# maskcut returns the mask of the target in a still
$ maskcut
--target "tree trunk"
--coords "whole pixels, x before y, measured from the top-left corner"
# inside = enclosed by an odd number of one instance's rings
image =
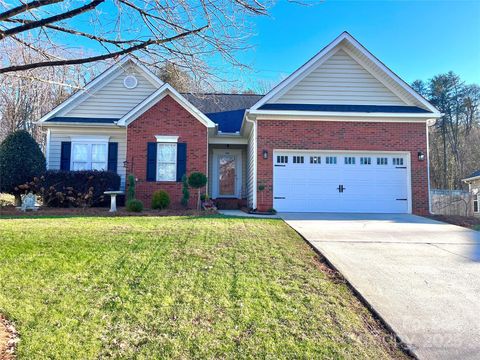
[[[201,190],[199,187],[198,191],[197,200],[197,210],[201,210]]]

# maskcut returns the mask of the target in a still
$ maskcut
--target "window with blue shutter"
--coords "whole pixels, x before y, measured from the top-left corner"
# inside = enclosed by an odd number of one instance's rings
[[[107,164],[108,171],[117,172],[118,154],[118,143],[116,142],[109,142],[108,145],[108,166]]]
[[[155,142],[149,142],[147,145],[147,159],[146,180],[149,181],[156,181],[156,170],[157,148],[157,143]]]
[[[177,178],[176,181],[181,183],[183,175],[185,175],[186,171],[186,166],[187,148],[187,144],[185,143],[178,143],[177,146],[177,170],[176,175]]]
[[[60,170],[68,171],[70,170],[71,150],[71,142],[61,142],[61,151],[60,166]]]

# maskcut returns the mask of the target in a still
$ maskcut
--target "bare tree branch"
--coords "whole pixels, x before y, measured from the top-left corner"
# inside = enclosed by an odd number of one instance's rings
[[[56,66],[75,65],[104,60],[117,57],[139,50],[144,49],[151,45],[156,45],[164,43],[171,42],[186,36],[201,32],[209,26],[207,25],[203,26],[203,27],[185,32],[175,36],[161,40],[153,39],[148,40],[136,45],[122,50],[101,55],[81,58],[50,61],[32,63],[1,68],[0,73],[6,73],[16,71],[22,71],[48,66]]]
[[[36,0],[38,1],[34,1],[27,3],[23,3],[23,4],[11,9],[6,11],[2,13],[0,13],[0,21],[1,21],[5,20],[22,13],[30,10],[48,5],[53,4],[64,1],[65,0]]]
[[[23,32],[37,28],[56,22],[74,17],[93,9],[105,1],[106,0],[94,0],[88,4],[70,11],[69,11],[36,21],[33,21],[23,25],[3,31],[0,30],[0,40],[7,37]]]
[[[109,39],[91,34],[76,30],[58,26],[54,25],[46,25],[43,27],[50,29],[74,35],[85,37],[89,39],[112,44],[131,44],[139,41],[137,40],[119,40]],[[30,20],[22,19],[9,19],[5,22],[12,22],[28,24],[33,21]]]

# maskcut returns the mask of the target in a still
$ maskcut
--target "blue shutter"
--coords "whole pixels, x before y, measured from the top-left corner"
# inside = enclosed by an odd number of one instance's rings
[[[109,142],[108,145],[108,165],[107,167],[108,171],[114,172],[116,173],[117,172],[118,152],[118,143],[116,142]]]
[[[60,170],[69,171],[70,169],[71,149],[71,142],[61,142],[61,151],[60,166]]]
[[[149,142],[147,145],[147,161],[146,180],[149,181],[156,181],[156,171],[157,149],[157,143],[155,142]]]
[[[178,143],[177,146],[177,176],[176,181],[178,182],[182,181],[182,178],[186,171],[187,144],[185,143]]]

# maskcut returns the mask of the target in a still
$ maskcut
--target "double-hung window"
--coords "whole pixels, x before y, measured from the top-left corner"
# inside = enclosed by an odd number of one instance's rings
[[[156,176],[156,181],[176,181],[177,177],[177,146],[178,136],[161,136],[156,136],[157,140],[157,153]]]
[[[71,164],[70,168],[75,171],[82,170],[107,170],[108,166],[108,138],[97,139],[95,138],[90,139],[84,138],[72,138],[71,160]]]
[[[157,181],[176,181],[177,153],[177,143],[157,143]]]
[[[480,196],[479,194],[475,194],[473,197],[473,202],[474,212],[476,213],[480,213]]]

